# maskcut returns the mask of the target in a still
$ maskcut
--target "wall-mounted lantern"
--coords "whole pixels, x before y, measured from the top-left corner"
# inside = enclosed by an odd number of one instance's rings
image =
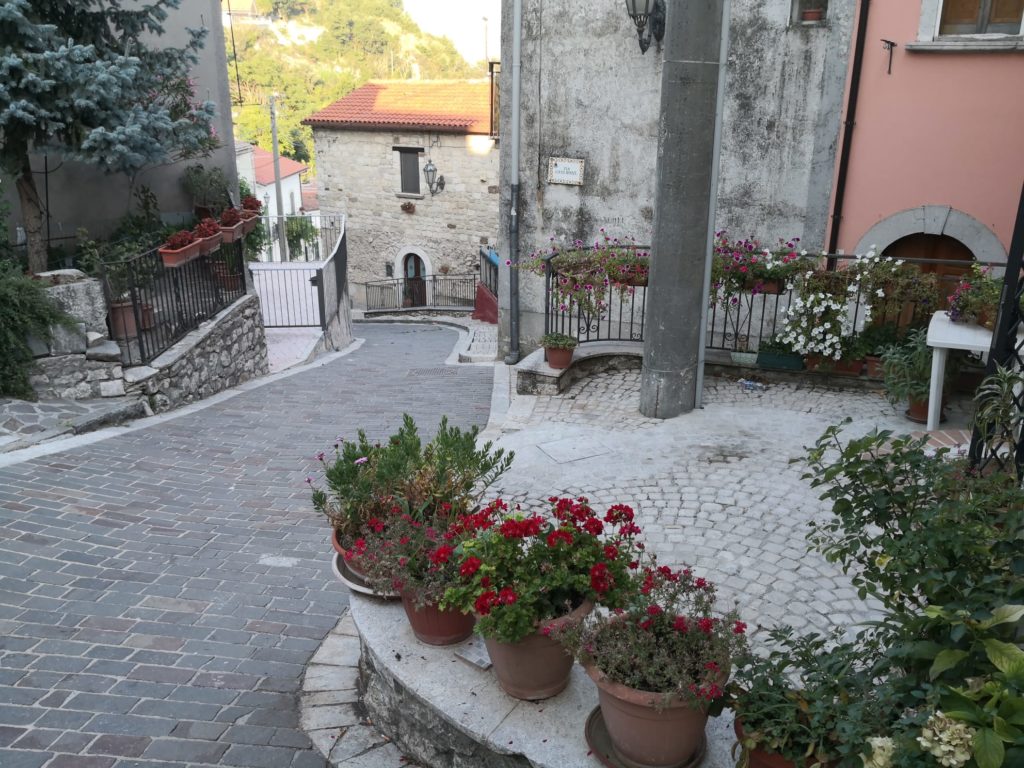
[[[427,164],[424,166],[423,171],[426,182],[432,196],[434,196],[445,188],[445,180],[443,175],[438,177],[437,168],[429,158]]]
[[[660,42],[663,38],[665,29],[665,8],[663,0],[625,0],[627,12],[636,26],[639,44],[642,53],[646,53],[651,44],[652,38]]]

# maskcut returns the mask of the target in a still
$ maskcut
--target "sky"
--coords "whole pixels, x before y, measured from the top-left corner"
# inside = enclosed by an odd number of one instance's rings
[[[484,24],[483,17],[487,17],[487,52],[490,58],[496,60],[500,58],[500,34],[501,0],[404,0],[405,10],[425,32],[450,38],[458,50],[468,62],[473,63],[484,59]]]

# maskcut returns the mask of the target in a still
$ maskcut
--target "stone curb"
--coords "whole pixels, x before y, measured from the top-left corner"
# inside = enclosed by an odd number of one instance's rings
[[[0,453],[9,453],[65,437],[84,434],[105,428],[114,426],[152,414],[144,400],[139,399],[116,409],[95,414],[85,414],[69,421],[66,427],[38,432],[0,446]]]
[[[367,720],[361,705],[358,687],[360,642],[355,624],[348,610],[311,659],[304,674],[300,698],[300,725],[330,765],[348,768],[417,768],[405,758],[388,738],[382,734]]]

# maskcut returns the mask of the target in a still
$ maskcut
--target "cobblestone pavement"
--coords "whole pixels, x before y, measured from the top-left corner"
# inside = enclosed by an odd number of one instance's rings
[[[873,616],[871,607],[861,602],[840,569],[805,547],[809,521],[828,512],[802,475],[807,471],[801,459],[826,426],[851,418],[848,434],[862,434],[877,426],[905,434],[916,428],[878,393],[833,389],[807,384],[768,384],[763,391],[745,391],[737,381],[724,377],[707,379],[704,409],[664,422],[639,415],[639,371],[601,373],[578,382],[561,396],[514,396],[507,418],[494,431],[500,444],[518,452],[512,471],[502,479],[494,492],[528,506],[544,506],[549,495],[584,495],[600,507],[623,502],[635,507],[648,542],[665,563],[690,565],[716,583],[723,599],[738,602],[740,611],[751,624],[787,623],[801,630],[847,627]],[[963,425],[969,417],[956,403],[950,410],[949,425]]]
[[[86,400],[69,400],[65,399],[34,401],[0,398],[0,453],[19,449],[35,443],[68,434],[74,434],[145,415],[145,407],[137,398],[121,397]]]
[[[331,355],[307,369],[170,418],[163,417],[107,439],[18,463],[0,461],[0,765],[8,768],[180,768],[203,765],[285,768],[325,765],[299,726],[298,692],[306,665],[338,619],[348,600],[330,570],[326,528],[310,508],[305,480],[315,452],[362,426],[377,439],[396,428],[404,409],[428,432],[443,412],[460,426],[487,422],[493,369],[479,366],[443,367],[458,336],[439,326],[363,325],[356,331],[366,344],[348,356]]]

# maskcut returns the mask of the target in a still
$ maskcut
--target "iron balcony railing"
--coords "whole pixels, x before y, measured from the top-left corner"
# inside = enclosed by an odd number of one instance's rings
[[[474,308],[477,279],[477,275],[447,275],[438,274],[421,277],[401,278],[365,283],[367,311],[388,311],[418,308],[436,310],[470,311]]]
[[[545,273],[545,332],[557,332],[573,336],[581,343],[604,341],[644,341],[644,322],[648,290],[646,285],[609,286],[603,297],[604,307],[596,308],[593,301],[586,303],[569,300],[555,289],[556,281],[580,282],[580,275],[562,273],[550,267],[550,258]],[[756,351],[761,343],[782,329],[786,313],[794,297],[792,291],[784,287],[780,293],[744,291],[735,296],[736,302],[713,302],[708,306],[706,348],[727,351]],[[913,301],[895,302],[875,301],[873,305],[871,319],[883,323],[893,323],[904,326],[942,307],[936,306],[919,306]],[[867,318],[867,308],[860,293],[850,295],[849,316],[854,328],[862,328]],[[908,264],[969,268],[973,262],[927,259],[903,259]],[[845,267],[853,261],[853,257],[833,255],[822,258],[822,264],[835,264],[834,272],[841,277]],[[940,278],[940,297],[951,294],[960,277],[945,275]]]
[[[487,249],[481,248],[479,269],[480,275],[480,282],[496,296],[498,292],[498,259],[497,254]]]
[[[178,266],[166,266],[156,247],[129,258],[101,264],[101,275],[110,308],[108,319],[112,338],[122,347],[122,357],[126,365],[148,364],[191,331],[246,294],[246,287],[242,269],[243,249],[241,241],[221,244],[213,253],[199,255]]]

